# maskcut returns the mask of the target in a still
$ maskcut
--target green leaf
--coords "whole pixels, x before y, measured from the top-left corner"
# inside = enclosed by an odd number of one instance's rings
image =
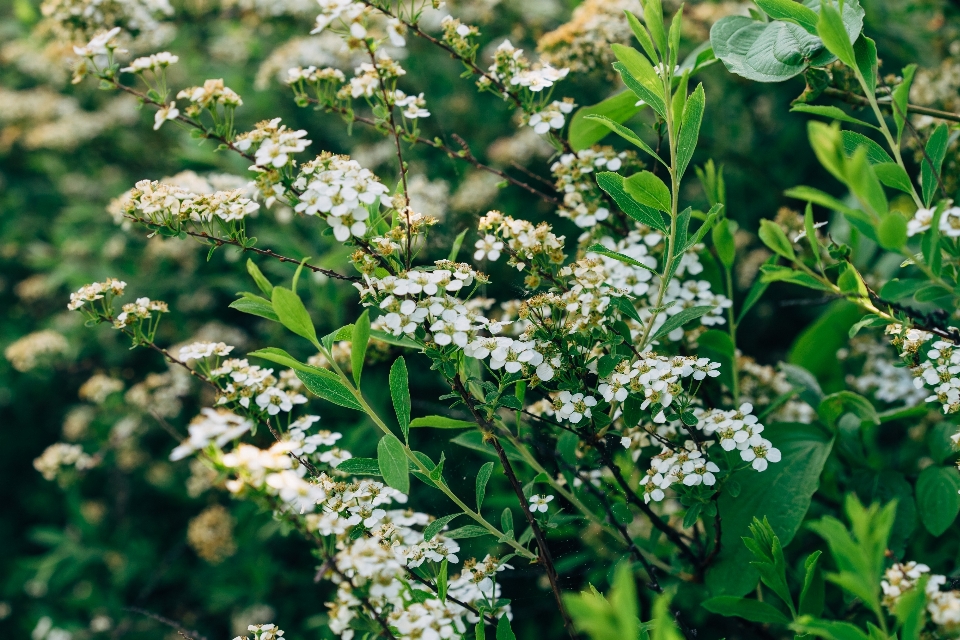
[[[653,40],[660,52],[661,56],[666,57],[667,44],[661,0],[647,0],[643,3],[644,9],[644,21],[651,34]]]
[[[682,310],[678,313],[668,318],[655,333],[651,339],[652,341],[668,334],[674,330],[683,326],[689,322],[699,318],[713,310],[712,306],[705,305],[703,306],[689,307]]]
[[[282,349],[272,347],[268,347],[258,350],[248,352],[247,356],[261,358],[296,370],[318,375],[322,375],[321,371],[327,372],[316,367],[302,363]]]
[[[920,640],[922,630],[926,623],[925,607],[927,599],[927,583],[930,577],[928,573],[920,577],[913,589],[906,590],[897,601],[894,612],[901,625],[898,636],[899,640]]]
[[[829,433],[815,424],[774,423],[766,426],[764,434],[782,453],[782,461],[772,464],[761,474],[750,468],[732,474],[731,479],[737,480],[742,488],[736,499],[721,491],[717,506],[723,518],[721,550],[714,565],[706,573],[706,583],[713,593],[740,596],[746,594],[756,586],[759,575],[756,569],[748,564],[753,555],[740,540],[749,533],[749,526],[756,515],[766,516],[773,531],[785,547],[793,539],[809,507],[811,499],[818,486],[820,474],[832,447],[833,440]]]
[[[940,422],[929,430],[926,440],[928,446],[932,457],[938,464],[942,464],[951,459],[955,458],[958,452],[952,440],[952,436],[957,433],[957,426],[947,422]]]
[[[877,129],[878,127],[849,115],[838,107],[830,106],[811,105],[803,103],[796,103],[791,108],[791,112],[796,112],[807,113],[849,123],[872,128]]]
[[[644,151],[657,160],[666,167],[666,164],[647,143],[646,143],[632,130],[604,116],[596,115],[587,115],[584,119],[599,122],[607,128]]]
[[[242,297],[232,302],[229,307],[237,310],[241,312],[279,322],[279,317],[274,311],[271,301],[249,293],[244,293]]]
[[[760,299],[766,291],[769,286],[769,282],[767,282],[758,274],[753,283],[744,301],[737,319],[738,324],[742,321],[748,312]],[[765,267],[773,267],[779,258],[775,255],[769,258],[761,268]]]
[[[756,4],[768,15],[775,20],[787,21],[795,23],[804,28],[807,32],[815,35],[818,16],[814,11],[794,0],[756,0]]]
[[[718,256],[723,266],[728,269],[732,268],[734,264],[736,255],[736,246],[734,236],[734,230],[736,223],[727,219],[721,219],[713,226],[712,233],[712,240]]]
[[[871,640],[869,636],[853,624],[845,622],[837,622],[822,620],[815,620],[811,618],[801,618],[793,627],[796,631],[817,636],[829,640]]]
[[[666,108],[661,88],[657,86],[650,87],[643,81],[635,77],[622,62],[615,62],[612,67],[620,74],[622,80],[626,86],[635,96],[648,105],[662,118],[666,119]],[[641,59],[646,60],[638,53],[637,54]]]
[[[664,182],[650,171],[645,170],[631,176],[623,181],[623,187],[632,198],[641,204],[665,212],[671,212],[671,192]]]
[[[337,470],[354,475],[364,475],[381,476],[378,460],[370,458],[360,458],[354,457],[340,462],[336,467]]]
[[[268,297],[272,296],[273,285],[269,281],[262,273],[255,263],[250,259],[248,259],[246,265],[247,271],[264,295]]]
[[[476,497],[477,511],[480,512],[484,498],[487,484],[492,475],[494,467],[494,462],[486,462],[481,467],[476,478]]]
[[[476,422],[462,420],[441,416],[428,416],[413,419],[409,424],[410,428],[416,428],[425,427],[445,429],[458,429],[471,428],[476,426]]]
[[[916,485],[916,501],[920,519],[926,529],[934,536],[940,536],[952,525],[960,511],[960,475],[955,467],[942,467],[933,465],[924,469],[919,475]]]
[[[787,190],[783,193],[789,197],[813,203],[822,206],[831,210],[843,213],[855,212],[852,208],[844,204],[838,199],[815,188],[807,186],[798,186]]]
[[[403,444],[392,434],[387,434],[379,441],[377,449],[379,467],[387,485],[407,495],[410,489],[409,472],[409,467]]]
[[[497,623],[496,632],[496,640],[518,640],[511,627],[509,619],[506,615],[501,615]]]
[[[315,329],[312,321],[299,295],[293,291],[277,285],[272,292],[272,306],[280,321],[290,331],[307,339],[319,348]]]
[[[655,269],[628,256],[609,250],[601,244],[594,244],[585,250],[586,253],[594,253],[617,260],[628,265],[644,269],[653,273],[658,273]]]
[[[448,588],[448,574],[449,566],[448,561],[445,557],[441,563],[441,567],[436,580],[438,599],[442,602],[446,600]]]
[[[907,108],[910,90],[917,68],[917,64],[910,64],[902,70],[902,76],[903,80],[892,92],[893,115],[897,131],[897,144],[899,145],[901,140],[907,114]]]
[[[649,59],[654,60],[658,59],[654,44],[646,28],[642,25],[637,17],[627,9],[624,12],[632,31]]]
[[[411,399],[409,387],[408,373],[403,356],[397,358],[391,367],[389,374],[389,382],[391,397],[396,415],[405,441],[409,442],[409,436],[411,409]]]
[[[883,248],[894,251],[898,251],[906,245],[907,239],[907,222],[898,211],[894,211],[887,214],[881,221],[877,229],[877,236],[880,244]]]
[[[432,539],[450,522],[456,518],[465,514],[459,513],[440,517],[433,521],[424,528],[423,533],[424,540],[428,541]]]
[[[800,74],[808,67],[806,59],[812,59],[823,47],[819,39],[809,34],[800,26],[782,22],[758,22],[748,16],[725,16],[714,24],[710,31],[710,40],[715,54],[730,72],[758,82],[781,82]]]
[[[845,161],[845,170],[847,177],[847,183],[860,201],[867,209],[880,218],[886,215],[888,211],[888,202],[883,189],[872,167],[867,160],[867,150],[860,147],[853,156]]]
[[[859,133],[850,131],[843,130],[841,134],[844,152],[847,156],[851,156],[861,147],[865,147],[867,151],[867,159],[873,165],[892,163],[894,162],[893,158],[877,143],[871,139]]]
[[[807,615],[818,616],[822,613],[825,602],[825,581],[818,562],[822,552],[818,550],[808,556],[804,564],[805,568],[804,581],[800,596],[798,610],[800,615]]]
[[[857,39],[847,33],[840,12],[833,6],[832,1],[821,3],[820,14],[817,26],[817,32],[827,49],[848,67],[857,68],[856,57],[852,42]]]
[[[359,389],[360,381],[370,335],[370,327],[369,310],[365,309],[354,325],[351,338],[351,359],[352,373],[355,384]]]
[[[677,141],[677,172],[678,180],[682,178],[692,157],[698,141],[700,128],[705,108],[705,96],[702,84],[699,84],[687,100],[683,110],[680,129]]]
[[[938,179],[946,151],[948,140],[948,128],[946,124],[940,123],[930,136],[925,147],[926,156],[921,161],[921,181],[922,195],[925,206],[929,207],[932,202],[938,186]]]
[[[869,91],[868,95],[874,95],[876,92],[877,78],[877,51],[875,42],[867,36],[863,35],[854,42],[854,50],[857,67],[867,86]]]
[[[343,384],[338,376],[325,370],[318,369],[314,372],[297,371],[297,377],[302,381],[309,391],[321,398],[338,405],[360,411],[364,410],[351,391]]]
[[[501,530],[506,533],[514,531],[514,523],[511,509],[509,507],[505,507],[501,515]]]
[[[636,105],[638,97],[631,91],[624,91],[591,106],[581,108],[576,111],[570,121],[568,140],[572,148],[576,151],[586,149],[599,142],[608,135],[611,129],[602,121],[595,119],[600,116],[614,123],[622,124],[638,113],[644,107]]]
[[[770,605],[760,601],[732,596],[716,596],[703,602],[702,605],[707,611],[728,617],[739,617],[752,622],[761,623],[787,624],[790,620],[784,613]]]
[[[596,177],[598,186],[610,196],[624,213],[633,219],[665,234],[669,234],[669,228],[665,222],[662,215],[654,208],[649,207],[638,202],[627,193],[622,176],[612,172],[599,172]]]
[[[866,398],[853,392],[844,390],[826,396],[817,408],[818,415],[829,428],[836,428],[838,419],[845,413],[852,413],[861,419],[876,424],[880,424],[880,419],[871,402]]]
[[[913,186],[908,175],[904,169],[894,162],[880,164],[874,165],[873,169],[877,177],[881,183],[889,187],[894,188],[911,195],[913,194]]]
[[[493,535],[488,530],[481,526],[475,525],[466,525],[453,530],[452,530],[444,534],[447,539],[463,539],[476,537],[480,537],[486,535]]]
[[[795,260],[796,256],[791,243],[782,228],[774,222],[770,220],[764,219],[760,221],[760,228],[758,234],[762,242],[775,253],[790,260]]]

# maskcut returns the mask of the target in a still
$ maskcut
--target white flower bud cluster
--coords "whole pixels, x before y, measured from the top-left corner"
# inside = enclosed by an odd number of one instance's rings
[[[129,66],[122,68],[120,71],[137,74],[142,73],[146,71],[150,71],[155,73],[170,66],[178,62],[179,56],[166,52],[160,52],[152,55],[137,58],[131,62]]]
[[[338,97],[342,99],[350,98],[355,99],[362,97],[369,99],[381,93],[382,89],[381,84],[388,87],[398,78],[406,74],[402,66],[384,53],[379,53],[375,66],[373,63],[363,63],[354,70],[355,76],[338,92]]]
[[[441,20],[440,26],[443,31],[441,40],[456,51],[462,54],[469,52],[473,46],[468,39],[473,36],[477,36],[481,33],[478,28],[474,26],[465,24],[458,19],[448,15]]]
[[[286,83],[292,85],[301,82],[312,84],[317,84],[327,82],[341,84],[346,81],[345,76],[341,70],[332,67],[318,68],[314,66],[296,67],[288,69]]]
[[[664,410],[671,406],[673,400],[685,392],[681,380],[687,378],[697,383],[709,377],[718,377],[720,364],[707,359],[694,356],[675,356],[670,358],[649,353],[642,354],[643,358],[631,363],[623,360],[609,377],[602,380],[597,390],[607,402],[623,402],[630,393],[644,396],[641,409],[657,410],[652,419],[656,423],[661,424],[666,422]]]
[[[399,90],[395,90],[393,100],[396,106],[402,109],[401,114],[404,118],[412,120],[424,118],[431,116],[430,111],[426,109],[426,103],[423,92],[416,96],[403,94],[405,93]]]
[[[563,250],[565,237],[555,235],[552,231],[552,227],[546,223],[541,223],[535,226],[528,221],[507,216],[496,210],[491,210],[480,219],[478,227],[481,232],[491,231],[498,237],[506,241],[508,247],[521,259],[532,260],[537,256],[545,256],[551,263],[562,264],[566,258]]]
[[[320,33],[338,21],[350,30],[351,36],[358,38],[362,38],[367,34],[361,20],[367,15],[366,7],[363,3],[352,0],[318,0],[321,12],[316,19],[316,25],[310,34],[316,34]]]
[[[753,408],[750,403],[744,403],[736,410],[713,409],[706,411],[697,408],[694,413],[698,420],[697,428],[708,436],[716,436],[721,447],[726,451],[739,450],[742,460],[750,463],[754,469],[761,472],[765,470],[770,462],[776,463],[781,460],[781,452],[771,442],[760,435],[765,427],[758,422],[758,418],[752,414]]]
[[[209,193],[198,193],[183,187],[156,181],[142,180],[118,202],[118,209],[122,215],[143,219],[155,224],[163,225],[187,221],[203,223],[208,222],[216,218],[225,222],[238,221],[255,214],[261,206],[249,198],[247,187]]]
[[[640,482],[643,488],[645,504],[651,501],[660,502],[666,497],[665,490],[677,483],[692,487],[698,485],[713,486],[716,482],[716,475],[721,469],[714,463],[707,460],[693,441],[687,440],[682,448],[672,449],[665,446],[660,453],[652,458],[650,467]]]
[[[68,305],[68,310],[78,310],[87,302],[103,299],[106,295],[117,296],[122,294],[126,286],[125,282],[113,278],[109,278],[102,282],[97,282],[81,287],[77,292],[70,294],[70,301]]]
[[[294,207],[296,211],[309,215],[325,214],[327,223],[333,228],[335,238],[342,242],[351,237],[361,237],[366,233],[370,210],[388,190],[372,172],[347,156],[326,153],[303,165],[294,186],[301,191],[298,204]]]
[[[923,575],[929,575],[925,588],[926,598],[926,610],[934,624],[941,627],[940,631],[953,636],[960,627],[960,590],[940,590],[947,581],[946,576],[931,573],[929,566],[911,561],[904,563],[896,563],[886,570],[881,585],[884,606],[893,611],[904,594],[915,588]]]
[[[515,373],[531,369],[541,381],[548,381],[552,379],[557,368],[561,367],[561,360],[550,343],[499,336],[497,337],[478,337],[465,346],[464,351],[465,355],[482,360],[490,358],[489,367],[494,370],[504,369],[506,373]],[[575,414],[574,405],[570,403],[570,412],[563,416],[568,419]],[[583,404],[582,394],[576,405]],[[589,408],[585,408],[586,413],[589,417]],[[583,411],[580,416],[575,422],[582,418]],[[498,327],[492,326],[491,332]],[[595,405],[595,401],[590,406]]]
[[[151,319],[154,312],[161,313],[165,313],[169,312],[169,308],[166,302],[156,300],[152,300],[146,297],[142,297],[137,299],[134,303],[128,303],[123,305],[121,311],[114,320],[113,326],[118,329],[124,328],[135,322],[141,322]]]
[[[489,75],[507,85],[515,87],[523,87],[535,93],[551,87],[569,74],[569,68],[557,69],[548,64],[532,64],[523,54],[523,50],[515,48],[509,40],[504,40],[495,51],[494,60],[488,71]],[[488,78],[481,78],[480,83],[484,85],[489,83]]]
[[[94,457],[84,453],[82,446],[78,444],[56,443],[47,447],[40,456],[33,461],[34,468],[41,473],[46,480],[51,481],[55,479],[58,473],[65,467],[73,466],[78,470],[85,470],[96,466],[98,460]]]
[[[253,633],[253,640],[278,640],[282,639],[284,635],[284,631],[280,629],[273,623],[268,624],[248,625],[248,631]],[[233,640],[252,640],[247,636],[237,636]]]
[[[299,380],[283,376],[278,380],[273,374],[273,369],[265,369],[257,365],[250,365],[246,359],[227,359],[210,372],[210,377],[216,381],[226,380],[217,403],[221,405],[235,402],[245,409],[252,410],[251,401],[262,411],[271,416],[292,411],[294,405],[307,403],[307,398],[298,392]]]
[[[306,130],[292,130],[280,124],[282,118],[276,118],[258,123],[252,131],[241,134],[236,137],[235,146],[241,151],[246,152],[256,145],[254,170],[275,169],[281,169],[287,166],[293,166],[295,162],[291,155],[304,151],[311,141],[304,139],[307,134]]]
[[[223,79],[207,79],[202,86],[189,87],[180,91],[177,95],[177,99],[186,99],[198,107],[205,109],[214,109],[218,106],[229,108],[235,108],[241,106],[243,102],[240,96],[230,88],[225,86]]]
[[[188,427],[188,438],[175,448],[169,456],[171,460],[177,461],[204,449],[213,444],[218,447],[222,447],[228,443],[239,438],[251,429],[253,425],[251,421],[225,409],[204,408],[198,416],[194,418]]]
[[[554,100],[548,105],[530,115],[527,121],[528,125],[534,128],[534,131],[539,134],[544,134],[552,130],[559,130],[564,127],[567,117],[577,105],[569,97],[561,101]]]
[[[955,344],[940,340],[933,343],[932,348],[926,352],[928,360],[922,362],[919,366],[912,369],[915,387],[920,390],[925,384],[933,389],[935,393],[925,398],[926,402],[935,402],[940,403],[945,414],[960,412],[960,351]]]
[[[221,342],[216,343],[204,341],[200,342],[195,342],[180,348],[179,353],[179,359],[184,362],[188,363],[193,360],[205,360],[206,358],[224,356],[228,355],[233,351],[234,347]]]
[[[907,357],[917,353],[922,345],[933,338],[933,334],[929,332],[914,328],[907,328],[900,324],[889,324],[885,329],[885,334],[891,336],[891,342],[900,352],[901,357]]]

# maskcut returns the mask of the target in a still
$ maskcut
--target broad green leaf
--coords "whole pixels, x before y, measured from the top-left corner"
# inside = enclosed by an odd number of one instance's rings
[[[856,152],[859,147],[865,147],[867,151],[867,159],[873,165],[875,165],[894,162],[893,158],[877,143],[871,139],[859,133],[851,131],[843,130],[841,134],[844,152],[847,156],[851,156]]]
[[[716,596],[703,602],[701,606],[710,612],[728,617],[739,617],[752,622],[761,623],[786,624],[791,620],[785,614],[771,605],[760,601],[732,596]]]
[[[721,262],[725,268],[729,269],[733,267],[736,255],[736,246],[734,236],[736,223],[728,219],[722,219],[713,226],[712,233],[712,240],[718,256]]]
[[[432,539],[450,522],[456,518],[465,514],[459,513],[440,517],[433,521],[424,528],[423,533],[424,540],[428,541]]]
[[[596,115],[587,115],[584,119],[598,122],[607,128],[644,151],[665,166],[666,164],[647,143],[646,143],[632,130],[604,116]]]
[[[480,511],[484,498],[487,484],[493,472],[494,466],[494,462],[486,462],[481,466],[476,479],[476,497],[477,511]]]
[[[683,176],[696,148],[701,124],[705,108],[705,96],[702,83],[698,85],[686,101],[683,111],[677,143],[677,169],[678,181]]]
[[[920,519],[926,529],[934,536],[940,536],[952,525],[960,511],[960,477],[955,467],[942,467],[933,465],[924,469],[920,474],[916,484],[916,503]]]
[[[838,419],[845,413],[853,413],[862,420],[865,420],[879,425],[880,420],[876,410],[868,399],[854,392],[844,390],[826,396],[816,408],[819,416],[825,424],[831,428],[835,428]]]
[[[662,215],[654,208],[649,207],[638,202],[627,193],[622,176],[612,172],[599,172],[596,177],[598,186],[610,196],[621,210],[631,218],[656,230],[669,234],[669,228],[665,222]]]
[[[514,531],[514,524],[512,512],[510,508],[505,507],[501,514],[501,530],[505,533]]]
[[[768,15],[775,20],[794,22],[804,28],[807,32],[815,35],[818,16],[814,11],[794,0],[756,0],[756,4]]]
[[[660,328],[656,331],[651,340],[656,340],[683,326],[689,322],[699,318],[713,310],[714,307],[705,305],[685,308],[675,315],[669,316]]]
[[[354,457],[340,462],[336,467],[337,470],[354,475],[364,475],[381,476],[378,460],[370,458],[358,458]]]
[[[411,420],[409,424],[409,428],[416,428],[425,427],[445,429],[460,429],[476,427],[476,422],[470,421],[460,420],[442,416],[426,416]]]
[[[661,118],[666,118],[666,107],[664,99],[662,96],[662,89],[658,90],[649,88],[639,79],[635,78],[625,65],[620,62],[613,63],[614,68],[620,75],[622,80],[628,89],[636,95],[636,97],[652,108]],[[638,53],[636,54],[644,59],[643,56]]]
[[[881,219],[888,213],[888,202],[882,186],[872,167],[867,160],[867,150],[860,147],[846,162],[845,171],[847,175],[847,182],[851,189],[860,201],[870,211]]]
[[[925,157],[921,159],[921,181],[922,195],[925,206],[929,207],[932,202],[938,187],[938,179],[946,151],[948,140],[948,128],[946,124],[940,123],[930,136],[925,146]]]
[[[907,108],[910,90],[917,68],[917,64],[910,64],[902,70],[902,81],[892,92],[892,107],[893,115],[897,131],[897,144],[899,145],[902,137],[902,133],[905,125],[905,119],[908,115]]]
[[[397,437],[391,434],[385,434],[379,442],[377,449],[379,466],[385,483],[389,486],[405,494],[409,493],[410,488],[409,473],[409,468],[403,445]]]
[[[842,263],[841,271],[837,281],[837,285],[843,293],[861,298],[868,298],[868,291],[862,277],[854,266],[850,262]]]
[[[496,632],[496,640],[518,640],[511,627],[509,619],[506,615],[501,615],[497,623]]]
[[[279,317],[274,311],[271,301],[250,293],[243,293],[242,297],[230,303],[229,307],[244,313],[261,317],[274,321],[279,322]]]
[[[841,61],[849,67],[856,69],[856,57],[852,42],[857,39],[847,33],[840,13],[830,1],[820,4],[820,14],[817,26],[817,32],[827,49]]]
[[[753,556],[740,539],[747,535],[754,516],[761,515],[767,518],[773,530],[784,546],[790,542],[799,528],[809,507],[811,499],[818,486],[820,474],[832,447],[832,436],[822,428],[814,424],[775,423],[768,425],[763,434],[782,452],[781,462],[771,464],[764,472],[758,473],[751,468],[736,472],[731,477],[739,482],[741,490],[736,499],[722,491],[717,505],[723,518],[721,550],[714,565],[707,571],[706,582],[713,593],[738,596],[746,594],[756,586],[759,575],[756,569],[748,564]]]
[[[264,295],[268,297],[272,296],[272,292],[273,286],[251,259],[248,259],[246,265],[247,271]]]
[[[359,411],[364,410],[353,394],[342,382],[339,377],[331,372],[319,368],[315,372],[297,371],[297,377],[302,381],[309,391],[321,398],[338,405]]]
[[[845,184],[847,183],[847,178],[845,165],[846,157],[843,152],[843,146],[840,128],[838,122],[833,122],[830,126],[822,122],[811,120],[808,124],[808,139],[820,163],[836,178]]]
[[[359,389],[360,386],[361,376],[370,336],[370,327],[369,310],[365,309],[354,325],[351,337],[351,361],[352,373],[355,384]]]
[[[762,242],[775,253],[790,260],[794,260],[796,257],[793,247],[782,228],[773,221],[764,219],[760,221],[760,228],[758,234]]]
[[[632,31],[646,54],[650,60],[657,60],[658,58],[654,44],[647,30],[635,15],[627,9],[624,12]]]
[[[877,129],[876,126],[849,115],[840,108],[833,106],[829,106],[811,105],[803,103],[796,103],[791,108],[791,112],[795,112],[808,113],[813,115],[817,115],[836,120],[867,127]]]
[[[636,638],[639,633],[639,609],[635,583],[629,562],[621,562],[616,568],[612,587],[608,595],[608,599],[617,619],[617,624],[621,638]]]
[[[619,261],[632,266],[644,269],[653,273],[658,273],[655,269],[628,256],[609,250],[601,244],[595,244],[586,249],[586,253],[593,253],[605,256]]]
[[[881,298],[887,301],[896,302],[912,297],[918,290],[929,284],[927,280],[921,279],[891,279],[881,289],[879,294]]]
[[[854,50],[857,67],[868,87],[868,95],[872,95],[876,93],[877,76],[877,51],[875,42],[867,36],[863,35],[854,42]]]
[[[803,618],[796,623],[793,627],[796,631],[812,635],[829,640],[872,640],[869,636],[853,624],[846,622],[839,622],[823,620],[817,620],[810,618]]]
[[[902,167],[892,161],[888,163],[876,164],[873,168],[876,175],[880,182],[889,187],[894,188],[911,195],[914,193],[914,188],[908,175]]]
[[[632,198],[641,204],[665,212],[671,212],[671,192],[664,182],[650,171],[645,170],[631,176],[623,181],[623,187]]]
[[[300,297],[293,291],[281,286],[274,286],[272,293],[272,306],[280,321],[290,331],[307,339],[319,348],[315,329],[312,321]]]
[[[409,441],[409,434],[411,410],[411,400],[407,368],[402,355],[392,364],[389,374],[389,382],[391,397],[396,415],[405,441]]]
[[[615,123],[622,124],[639,112],[643,107],[637,105],[637,96],[631,91],[624,91],[594,105],[578,109],[571,118],[568,137],[571,146],[576,152],[585,149],[599,142],[609,134],[610,130],[607,125],[600,121],[593,119],[599,115]]]
[[[907,239],[907,222],[903,216],[897,211],[892,211],[885,216],[881,221],[877,229],[877,236],[881,246],[886,249],[894,251],[898,251],[906,245]],[[892,165],[898,167],[898,165]]]
[[[956,458],[958,451],[952,440],[952,436],[957,433],[957,426],[947,422],[940,422],[928,431],[926,441],[933,459],[939,464],[943,464],[949,460]]]

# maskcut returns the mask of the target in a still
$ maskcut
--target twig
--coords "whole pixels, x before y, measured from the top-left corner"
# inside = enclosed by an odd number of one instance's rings
[[[142,615],[152,619],[173,629],[182,636],[190,640],[206,640],[208,639],[197,631],[190,631],[177,622],[163,616],[135,606],[124,607],[124,610]]]
[[[935,109],[911,104],[907,104],[907,112],[921,115],[925,115],[944,120],[955,122],[960,122],[960,114]],[[869,106],[869,101],[866,97],[844,90],[829,87],[823,90],[823,95],[825,95],[836,98],[848,103],[863,106]],[[893,110],[895,103],[890,99],[877,100],[879,106]]]

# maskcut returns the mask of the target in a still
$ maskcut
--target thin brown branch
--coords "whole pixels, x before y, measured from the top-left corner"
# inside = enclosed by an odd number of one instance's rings
[[[909,113],[928,116],[939,119],[955,122],[960,122],[960,114],[935,109],[911,104],[907,104],[907,112]],[[853,105],[864,106],[869,106],[869,100],[865,97],[849,91],[829,87],[823,90],[823,95],[835,98]],[[894,104],[890,98],[878,99],[878,104],[882,107],[889,109],[893,112]]]

